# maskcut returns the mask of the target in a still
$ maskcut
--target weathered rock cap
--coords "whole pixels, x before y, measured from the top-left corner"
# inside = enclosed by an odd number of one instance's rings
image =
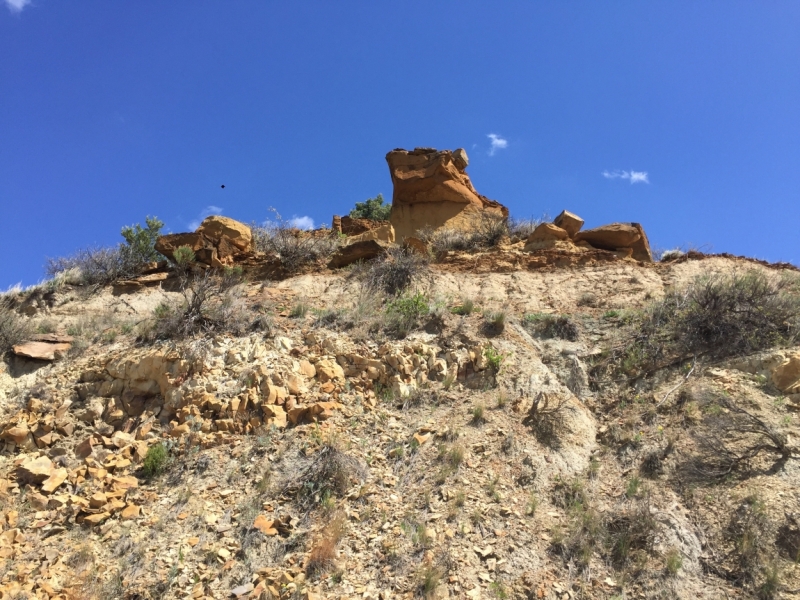
[[[594,248],[613,251],[626,248],[632,249],[632,258],[645,262],[652,262],[652,256],[647,238],[643,229],[639,223],[614,223],[579,232],[573,237],[575,242],[586,242]]]
[[[566,231],[570,238],[574,238],[583,225],[584,224],[584,220],[578,216],[566,210],[564,210],[554,219],[553,224],[561,228]]]
[[[203,220],[196,233],[203,234],[214,242],[219,243],[223,238],[227,238],[231,244],[243,252],[247,252],[251,250],[252,242],[252,232],[249,226],[230,218],[219,215],[212,215]]]
[[[508,209],[501,204],[478,194],[465,171],[468,161],[466,151],[459,149],[454,151],[429,148],[415,148],[414,150],[394,149],[386,157],[393,183],[391,222],[399,240],[415,236],[418,231],[427,227],[433,228],[448,227],[462,229],[471,228],[474,217],[482,213],[490,213],[502,217],[508,217]]]
[[[195,232],[170,234],[158,237],[154,249],[172,260],[175,260],[175,252],[179,247],[186,246],[193,251],[197,262],[213,267],[219,267],[233,263],[236,257],[252,252],[252,233],[250,227],[242,223],[226,217],[214,215],[205,219]]]

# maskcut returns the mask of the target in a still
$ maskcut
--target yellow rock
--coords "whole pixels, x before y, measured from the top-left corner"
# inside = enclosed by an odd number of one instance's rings
[[[67,479],[68,475],[68,471],[63,468],[59,468],[53,470],[49,477],[42,484],[42,491],[46,493],[51,493]]]

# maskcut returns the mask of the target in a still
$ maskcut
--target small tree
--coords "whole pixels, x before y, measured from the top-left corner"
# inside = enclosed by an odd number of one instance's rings
[[[165,224],[156,217],[146,216],[145,222],[147,226],[144,228],[138,223],[132,226],[126,226],[121,229],[121,234],[128,245],[121,246],[121,251],[131,263],[137,264],[156,261],[162,258],[160,254],[155,250],[155,244]]]
[[[356,202],[355,208],[349,212],[349,217],[356,218],[367,219],[377,221],[385,221],[389,219],[391,211],[391,204],[384,204],[384,199],[382,194],[378,194],[375,198],[370,198],[363,202]]]

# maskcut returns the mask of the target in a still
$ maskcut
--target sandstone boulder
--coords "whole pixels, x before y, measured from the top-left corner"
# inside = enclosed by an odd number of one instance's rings
[[[402,240],[415,235],[417,231],[427,227],[438,228],[444,226],[463,229],[468,228],[476,217],[486,212],[501,217],[508,217],[508,208],[477,193],[465,171],[468,161],[466,153],[462,148],[454,152],[429,148],[417,148],[412,151],[397,149],[387,153],[386,158],[394,186],[391,216],[391,221],[398,239]]]
[[[615,223],[579,232],[574,236],[575,242],[584,241],[590,244],[594,248],[606,250],[614,250],[622,248],[631,248],[641,237],[639,230],[631,224],[625,223]]]
[[[352,236],[345,240],[344,245],[349,245],[360,242],[372,240],[375,240],[388,243],[395,243],[395,232],[393,226],[388,222],[381,222],[379,226],[368,230],[357,235]]]
[[[217,245],[224,240],[228,241],[240,251],[247,252],[251,251],[252,241],[252,233],[250,227],[242,223],[230,218],[218,215],[213,215],[206,218],[197,229],[196,233],[204,235],[211,240]]]
[[[639,223],[614,223],[584,231],[579,231],[573,238],[576,243],[582,242],[587,243],[594,248],[613,251],[625,251],[620,255],[644,262],[652,262],[652,255],[648,240],[643,228]]]
[[[578,233],[585,221],[578,216],[564,209],[554,220],[552,224],[565,230],[570,238],[572,238]]]
[[[237,258],[252,251],[252,232],[247,225],[226,217],[214,215],[205,219],[195,232],[170,234],[159,237],[155,244],[155,250],[174,261],[176,248],[187,246],[193,251],[197,262],[209,266],[218,268],[223,266],[232,264]]]
[[[167,257],[174,260],[174,253],[177,248],[184,246],[188,246],[196,255],[200,252],[207,249],[213,249],[213,244],[210,239],[198,233],[193,232],[191,233],[179,233],[163,235],[158,238],[155,244],[155,250]]]
[[[38,360],[53,361],[63,356],[71,347],[71,342],[32,341],[12,346],[12,350],[15,355]]]
[[[387,243],[376,240],[367,240],[353,243],[340,247],[332,256],[328,264],[328,268],[335,269],[340,268],[362,260],[370,260],[379,256],[385,253],[388,245]]]

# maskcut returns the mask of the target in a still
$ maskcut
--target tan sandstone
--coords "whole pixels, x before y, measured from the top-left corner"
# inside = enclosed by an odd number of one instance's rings
[[[506,207],[479,194],[475,189],[465,171],[468,161],[466,153],[463,149],[438,151],[432,148],[417,148],[412,151],[397,148],[386,155],[394,188],[392,201],[391,222],[399,240],[414,236],[416,232],[427,227],[436,228],[442,227],[467,228],[477,216],[487,213],[501,217],[508,217],[508,211]]]

